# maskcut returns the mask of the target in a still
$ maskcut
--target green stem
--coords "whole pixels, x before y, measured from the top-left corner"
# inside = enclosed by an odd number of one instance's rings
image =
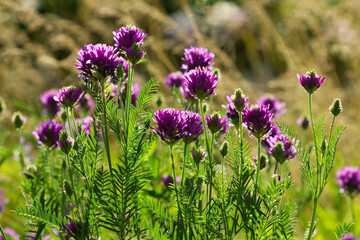
[[[1,224],[0,225],[0,231],[2,235],[4,240],[9,240],[8,235],[6,235],[3,228]]]
[[[66,114],[68,125],[69,130],[70,134],[70,135],[74,140],[74,136],[71,125],[70,116],[71,111],[70,108],[66,108]]]
[[[255,192],[254,196],[256,199],[257,195],[259,186],[258,187],[259,183],[259,179],[260,167],[260,150],[261,140],[259,137],[258,141],[257,146],[258,144],[258,153],[256,172],[255,185],[254,183]]]
[[[70,112],[72,120],[73,126],[74,124],[74,129],[76,134],[79,134],[80,132],[79,130],[78,132],[76,121],[75,120],[73,108],[70,108]],[[74,137],[75,139],[75,134],[74,135],[73,139]]]
[[[186,234],[186,230],[185,222],[183,220],[181,208],[180,201],[180,199],[177,186],[176,176],[174,160],[173,154],[173,150],[172,145],[169,145],[171,158],[172,164],[173,176],[175,189],[177,202],[178,206],[178,221],[180,215],[180,219],[184,228],[184,233],[185,238],[187,238]],[[180,222],[176,223],[179,224],[179,223]],[[178,229],[179,231],[179,226]],[[179,232],[178,233],[179,235]]]
[[[309,232],[307,240],[310,240],[315,229],[312,228],[314,228],[314,224],[316,215],[316,211],[317,207],[318,199],[316,196],[314,199],[314,204],[313,209],[311,222],[309,230]]]
[[[351,206],[352,218],[353,223],[356,224],[356,220],[355,209],[354,201],[354,197],[350,197],[351,202]]]
[[[239,134],[240,148],[241,152],[239,153],[241,154],[240,159],[240,164],[239,168],[240,172],[240,178],[242,181],[241,175],[242,177],[243,163],[244,165],[243,158],[243,133],[242,118],[242,114],[240,111],[239,116],[239,123],[238,130]]]
[[[23,144],[21,142],[21,130],[19,129],[17,129],[17,132],[19,144],[19,155],[20,164],[21,166],[23,172],[25,168],[24,152],[23,148]]]
[[[184,151],[183,166],[182,171],[181,182],[182,187],[184,183],[185,171],[186,164],[187,148],[188,144],[186,143],[184,143]]]
[[[107,119],[107,113],[106,102],[105,87],[105,83],[102,83],[102,92],[103,110],[103,119],[104,123],[102,127],[103,138],[106,152],[109,168],[110,175],[111,179],[113,179],[113,175],[111,162],[111,158],[109,145],[108,138]]]
[[[66,157],[68,168],[71,184],[73,191],[74,196],[76,205],[79,207],[80,206],[78,200],[75,189],[74,184],[73,176],[72,174],[70,161],[69,156],[69,154],[66,154]]]
[[[46,148],[46,157],[50,167],[50,171],[51,185],[53,190],[55,190],[54,183],[54,178],[55,178],[54,174],[55,170],[54,169],[54,165],[52,161],[50,156],[51,152],[49,148]]]
[[[312,104],[312,94],[309,93],[309,107],[311,123],[312,128],[313,138],[315,148],[316,160],[316,166],[317,170],[320,170],[319,169],[319,163],[318,148],[316,138],[315,128],[314,123],[313,117]],[[317,197],[318,190],[319,176],[318,171],[317,171],[316,172],[317,175],[316,180],[316,185],[317,187],[315,193],[315,197]]]

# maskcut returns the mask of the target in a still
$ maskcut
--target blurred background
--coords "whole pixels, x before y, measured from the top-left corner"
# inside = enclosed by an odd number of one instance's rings
[[[25,0],[0,0],[0,95],[6,102],[7,110],[1,122],[0,131],[10,130],[5,146],[10,147],[15,141],[15,130],[10,121],[13,112],[20,109],[24,115],[32,115],[31,109],[38,109],[39,103],[38,96],[46,90],[59,88],[69,85],[81,85],[75,65],[78,50],[86,44],[104,43],[113,45],[112,32],[127,24],[135,25],[148,34],[143,47],[147,50],[146,61],[137,68],[134,80],[142,85],[152,76],[156,76],[160,84],[160,93],[165,96],[171,93],[165,86],[164,80],[168,73],[180,70],[184,48],[192,46],[207,48],[215,53],[215,67],[220,69],[222,77],[214,100],[216,109],[221,110],[221,104],[227,104],[225,96],[233,93],[235,88],[241,87],[249,97],[252,104],[263,95],[269,93],[286,103],[287,112],[280,120],[296,128],[296,119],[307,113],[307,94],[298,82],[296,75],[315,68],[318,74],[327,76],[325,82],[313,97],[315,117],[326,114],[326,123],[330,125],[329,107],[335,96],[342,99],[344,111],[337,120],[337,124],[349,125],[340,142],[333,175],[320,201],[318,235],[315,239],[333,239],[336,225],[351,220],[349,199],[338,193],[338,187],[334,180],[336,171],[346,165],[359,165],[360,154],[358,150],[360,143],[360,96],[359,92],[360,76],[360,1],[346,0],[252,0],[218,1],[214,0]],[[0,168],[0,182],[4,197],[11,199],[0,219],[3,225],[9,225],[21,232],[24,222],[9,211],[22,203],[18,165],[11,156]],[[300,217],[297,225],[298,237],[302,235],[311,215],[311,208],[309,204],[299,213]],[[288,165],[298,185],[301,180],[295,159]],[[30,136],[37,121],[30,120],[24,130]],[[355,208],[360,218],[359,198],[355,198]],[[298,200],[302,193],[294,191],[289,195]],[[355,227],[354,232],[360,235],[360,227]],[[304,132],[305,137],[311,132]]]

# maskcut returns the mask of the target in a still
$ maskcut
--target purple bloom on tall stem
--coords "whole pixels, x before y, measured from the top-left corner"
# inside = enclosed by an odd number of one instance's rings
[[[19,240],[20,235],[14,230],[10,228],[4,228],[4,232],[5,234],[10,236],[12,238],[10,239]],[[0,232],[0,240],[4,240],[4,238]]]
[[[301,84],[308,93],[311,94],[315,92],[323,83],[323,82],[326,77],[326,76],[323,77],[316,74],[315,70],[310,70],[312,71],[309,71],[305,74],[300,74],[302,75],[297,74],[298,79]]]
[[[356,167],[347,166],[342,169],[338,170],[336,174],[337,176],[337,183],[338,183],[340,187],[340,191],[344,193],[348,193],[352,197],[356,195],[360,192],[360,168]]]
[[[58,96],[58,94],[59,94],[57,90],[50,90],[43,93],[43,94],[39,96],[39,98],[42,103],[44,107],[44,113],[50,116],[51,117],[55,116],[61,109],[61,107],[55,99],[54,101],[54,97]]]
[[[80,88],[78,88],[74,86],[70,86],[59,90],[59,94],[56,96],[54,96],[54,100],[64,107],[65,108],[72,108],[77,105],[79,104],[79,103],[86,93],[86,91],[84,91]]]
[[[5,203],[6,205],[9,201],[9,199],[4,199],[3,197],[3,193],[1,189],[0,191],[0,213],[4,212],[5,207]]]
[[[97,44],[95,45],[89,44],[84,46],[84,49],[80,49],[78,53],[81,59],[77,59],[78,64],[76,64],[77,69],[82,72],[77,76],[81,79],[85,81],[92,80],[101,81],[99,80],[104,79],[109,76],[113,79],[115,78],[114,76],[115,70],[117,70],[120,63],[120,59],[118,58],[119,52],[118,54],[113,46],[108,46],[105,44]]]
[[[220,131],[221,130],[226,128],[227,124],[227,120],[226,118],[222,118],[219,113],[215,112],[217,113],[215,113],[211,115],[207,115],[206,118],[206,124],[212,134],[214,134]]]
[[[166,86],[170,89],[177,88],[181,87],[183,84],[183,73],[179,71],[177,72],[170,73],[166,78],[165,81]]]
[[[289,141],[286,135],[276,135],[273,137],[268,137],[266,140],[268,144],[267,150],[275,159],[275,160],[281,164],[287,160],[294,159],[297,153],[295,146]]]
[[[76,106],[75,107],[76,110],[80,110],[81,109],[86,112],[92,111],[95,107],[95,103],[90,96],[91,95],[85,94],[83,98],[80,99],[82,100],[80,100],[78,105]]]
[[[184,86],[185,88],[189,93],[192,97],[202,100],[211,95],[216,95],[215,90],[216,87],[219,81],[217,75],[209,71],[204,68],[196,68],[184,74]]]
[[[161,178],[163,182],[166,187],[170,187],[170,184],[174,184],[174,180],[172,176],[170,175],[165,175],[161,177]],[[179,183],[180,181],[180,176],[177,176],[176,178],[176,182]]]
[[[139,29],[137,27],[128,25],[129,26],[123,27],[122,26],[119,30],[113,31],[113,38],[115,42],[115,47],[124,55],[133,63],[137,63],[140,60],[145,56],[146,52],[142,51],[141,48],[143,44],[143,41],[147,34],[145,34]]]
[[[44,145],[48,147],[52,147],[56,146],[56,144],[59,138],[60,132],[63,128],[62,124],[54,120],[50,121],[51,120],[47,120],[43,123],[39,122],[39,128],[35,128],[35,131],[33,131],[33,134],[40,144]]]
[[[271,131],[271,121],[273,117],[273,113],[268,109],[268,106],[260,105],[253,105],[250,107],[248,107],[244,109],[243,114],[243,122],[244,124],[253,136],[258,139],[263,139],[263,138],[268,136],[268,135]]]
[[[287,112],[286,107],[285,109],[286,103],[284,102],[280,102],[276,97],[270,96],[264,96],[259,99],[258,99],[257,103],[260,105],[269,106],[269,110],[273,112],[274,114],[274,119],[278,119],[279,118]]]
[[[192,46],[188,49],[184,49],[184,58],[180,58],[185,62],[182,66],[182,70],[183,69],[187,72],[198,67],[203,68],[205,68],[210,71],[213,69],[212,66],[214,63],[213,61],[215,56],[213,52],[205,48],[197,48]]]
[[[188,111],[182,111],[186,116],[186,125],[184,129],[184,133],[183,140],[186,144],[189,144],[194,141],[197,141],[199,136],[204,133],[203,125],[200,114]]]
[[[166,142],[169,145],[173,145],[181,139],[182,139],[185,134],[185,129],[187,126],[187,119],[188,115],[183,111],[176,110],[172,108],[168,108],[164,109],[161,109],[155,112],[153,120],[158,125],[158,129],[150,125],[150,127],[154,132],[160,136],[162,140]]]

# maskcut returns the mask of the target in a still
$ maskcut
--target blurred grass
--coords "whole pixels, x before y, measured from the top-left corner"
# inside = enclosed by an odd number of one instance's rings
[[[46,0],[0,0],[0,81],[1,85],[0,94],[7,101],[9,110],[2,122],[4,128],[11,129],[10,119],[13,111],[19,109],[19,105],[11,105],[15,101],[21,101],[35,107],[38,95],[51,88],[58,88],[72,84],[80,85],[74,65],[77,57],[76,53],[84,44],[102,42],[112,45],[112,31],[124,25],[135,24],[149,34],[145,42],[147,53],[147,61],[138,68],[135,81],[143,83],[151,76],[157,76],[162,94],[169,95],[163,80],[168,73],[180,69],[183,50],[191,45],[205,47],[215,52],[216,67],[221,70],[222,78],[217,90],[218,95],[214,99],[216,109],[226,102],[225,96],[232,94],[235,88],[241,87],[249,97],[252,104],[265,93],[271,93],[281,100],[287,103],[288,112],[281,120],[294,127],[297,118],[307,112],[307,95],[298,82],[295,74],[315,68],[319,74],[327,76],[324,84],[314,97],[316,115],[326,114],[333,98],[339,97],[343,100],[344,112],[337,120],[337,124],[350,125],[341,139],[332,178],[320,200],[318,232],[316,239],[332,239],[337,224],[351,219],[349,199],[338,193],[338,187],[334,181],[335,171],[346,165],[357,165],[360,154],[357,150],[360,143],[359,111],[360,103],[359,87],[360,81],[360,38],[358,30],[360,26],[360,1],[318,0],[253,0],[232,1],[180,0],[106,0],[102,1],[90,0],[68,0],[64,1]],[[22,200],[19,185],[20,179],[17,162],[8,159],[1,167],[1,182],[5,197],[10,199],[6,212],[2,215],[1,222],[20,231],[23,223],[10,212]],[[297,234],[301,237],[311,214],[311,205],[307,204],[297,224]],[[295,179],[300,180],[296,159],[288,165]],[[28,122],[27,133],[30,133],[37,120]],[[10,146],[15,140],[15,136],[9,136],[6,146]],[[296,193],[290,191],[289,196],[296,197]],[[360,229],[356,226],[355,232],[360,235]],[[360,216],[360,208],[356,207],[357,215]],[[327,117],[326,121],[329,125],[331,119]],[[356,197],[356,206],[360,203]]]

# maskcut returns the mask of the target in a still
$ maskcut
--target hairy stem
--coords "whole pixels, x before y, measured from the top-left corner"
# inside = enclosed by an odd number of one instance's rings
[[[78,200],[75,189],[74,184],[73,176],[72,174],[70,161],[69,156],[69,154],[66,154],[66,157],[68,168],[71,184],[73,191],[74,196],[76,205],[79,207],[80,206]]]
[[[255,191],[254,193],[254,197],[256,197],[258,192],[259,186],[258,187],[259,183],[259,179],[260,167],[260,150],[261,140],[259,137],[257,145],[258,147],[258,152],[256,171],[256,175],[254,187]]]
[[[102,83],[102,92],[103,110],[103,121],[102,130],[104,143],[107,157],[109,168],[110,176],[112,180],[113,178],[113,174],[111,160],[110,149],[108,140],[108,136],[107,119],[107,111],[106,104],[105,87],[105,83]]]
[[[186,226],[184,221],[183,220],[181,208],[180,199],[177,186],[176,176],[174,160],[173,154],[173,150],[172,145],[169,145],[171,158],[172,164],[173,175],[174,183],[175,190],[178,207],[178,220],[180,220],[184,228],[184,233],[185,239],[187,239],[186,232]],[[179,222],[177,222],[178,226],[178,230],[180,230],[179,226],[180,226]],[[178,231],[178,235],[179,233],[181,231]]]
[[[186,162],[187,150],[188,144],[186,143],[184,143],[184,151],[183,166],[182,171],[181,182],[182,187],[184,183],[185,172]]]

